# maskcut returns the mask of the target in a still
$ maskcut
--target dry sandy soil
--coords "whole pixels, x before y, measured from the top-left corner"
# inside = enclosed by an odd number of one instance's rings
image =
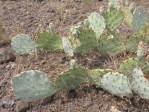
[[[63,93],[59,93],[51,98],[46,98],[46,99],[30,103],[24,103],[15,99],[12,89],[11,84],[11,78],[17,73],[19,73],[24,70],[37,69],[41,70],[45,72],[54,80],[58,77],[58,74],[68,69],[68,63],[63,53],[40,53],[37,58],[31,57],[24,57],[20,59],[15,60],[14,56],[11,56],[11,61],[8,56],[8,60],[2,64],[0,64],[0,112],[18,112],[16,111],[25,112],[149,112],[149,101],[141,99],[137,96],[130,98],[119,98],[111,95],[102,90],[98,89],[94,87],[85,87],[81,93],[78,89],[76,94],[73,90],[69,94]],[[36,2],[32,0],[16,0],[12,1],[6,0],[2,0],[4,1],[0,1],[0,16],[2,17],[4,24],[6,30],[9,38],[19,33],[25,33],[35,37],[37,32],[48,27],[49,23],[53,22],[57,30],[62,36],[66,36],[70,26],[75,24],[80,21],[86,18],[89,13],[93,11],[100,11],[101,7],[104,7],[106,3],[101,1],[96,0],[90,5],[82,0],[46,0],[42,2]],[[92,62],[86,63],[86,58],[84,57],[80,59],[82,64],[89,67],[99,66],[100,64]],[[100,61],[101,59],[100,63],[105,64],[104,60],[97,55],[93,56]],[[9,50],[9,44],[0,48],[0,52],[2,52],[3,48]],[[112,63],[106,65],[110,67]]]

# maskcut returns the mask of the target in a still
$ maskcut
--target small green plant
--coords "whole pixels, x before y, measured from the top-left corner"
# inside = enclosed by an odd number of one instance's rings
[[[52,83],[48,78],[45,73],[40,71],[34,70],[31,70],[23,72],[22,73],[15,77],[14,76],[12,80],[13,88],[15,95],[17,98],[18,99],[28,102],[29,102],[40,99],[50,96],[52,96],[56,91],[56,90],[52,84]]]

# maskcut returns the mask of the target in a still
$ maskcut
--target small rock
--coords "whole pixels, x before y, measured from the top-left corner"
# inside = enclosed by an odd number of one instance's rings
[[[89,106],[87,110],[87,112],[98,112],[96,111],[100,109],[99,108],[98,104],[94,104],[90,106]]]
[[[1,102],[0,101],[0,106],[4,108],[9,108],[13,107],[15,103],[15,99],[11,97],[6,96],[4,97],[3,98]]]
[[[26,112],[26,111],[29,107],[29,103],[25,103],[25,102],[18,101],[16,104],[16,106],[15,111],[18,112]]]
[[[115,106],[111,106],[111,110],[110,108],[111,112],[122,112],[118,110]]]
[[[14,61],[15,59],[15,55],[14,55],[12,50],[9,48],[0,48],[0,65],[2,63],[6,63],[10,61]]]

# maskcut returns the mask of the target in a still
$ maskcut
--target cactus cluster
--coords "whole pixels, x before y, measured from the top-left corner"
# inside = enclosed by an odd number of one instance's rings
[[[89,54],[95,49],[100,52],[101,56],[117,56],[125,51],[137,54],[137,57],[130,58],[121,63],[117,71],[109,69],[91,69],[93,70],[86,69],[77,65],[75,60],[71,60],[70,66],[69,70],[61,74],[59,78],[53,83],[49,79],[46,74],[40,71],[34,70],[25,71],[12,79],[13,86],[14,92],[17,98],[28,102],[39,99],[49,96],[53,95],[57,91],[59,91],[75,89],[84,83],[88,82],[102,88],[112,94],[120,97],[133,95],[133,91],[134,92],[144,98],[149,100],[149,81],[145,77],[146,74],[149,74],[149,63],[145,61],[145,49],[142,45],[143,39],[147,44],[149,41],[147,33],[144,35],[139,32],[145,25],[147,20],[147,16],[145,10],[141,7],[136,8],[133,15],[130,10],[132,8],[127,8],[126,10],[117,8],[117,0],[111,0],[111,7],[102,15],[95,12],[91,13],[84,21],[75,26],[71,28],[70,33],[68,37],[61,38],[57,33],[53,31],[52,27],[47,31],[39,32],[37,40],[37,44],[27,35],[22,34],[12,38],[11,44],[12,48],[16,53],[21,55],[26,54],[30,54],[38,47],[46,50],[52,52],[62,50],[69,56],[75,58],[75,54],[79,54],[84,55]],[[126,38],[121,38],[120,33],[118,29],[128,15],[131,15],[128,22],[129,25],[132,26],[134,31],[132,35]],[[127,16],[126,12],[130,12]]]

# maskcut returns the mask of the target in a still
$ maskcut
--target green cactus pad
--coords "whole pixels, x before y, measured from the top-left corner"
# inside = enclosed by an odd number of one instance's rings
[[[82,54],[82,55],[91,53],[97,46],[97,42],[95,34],[92,30],[86,29],[85,30],[81,30],[79,35],[77,36],[79,37],[72,37],[74,36],[70,37],[70,40],[73,46],[75,46],[74,49],[75,47],[74,52],[77,53]]]
[[[101,85],[101,79],[103,75],[109,72],[113,72],[112,71],[111,69],[91,69],[93,70],[88,70],[89,76],[91,77],[93,84],[94,84],[98,87],[102,86]]]
[[[112,31],[116,30],[123,21],[124,17],[123,12],[119,10],[112,8],[111,7],[110,11],[107,11],[104,15],[104,16],[106,23],[107,28],[111,31]]]
[[[53,31],[46,31],[38,33],[37,44],[38,42],[38,47],[46,50],[50,52],[59,51],[63,50],[62,42],[60,36],[56,33]]]
[[[20,34],[12,38],[11,42],[11,46],[14,51],[18,54],[21,55],[26,54],[30,54],[34,52],[36,48],[36,46],[35,42],[31,39],[32,38],[27,35],[23,34]]]
[[[144,76],[144,75],[141,69],[140,68],[136,68],[133,70],[132,77],[133,75],[132,84],[131,83],[133,91],[139,95],[141,97],[145,99],[149,99],[149,80],[145,79]]]
[[[106,26],[104,17],[101,15],[95,12],[91,13],[88,17],[89,27],[95,32],[97,40],[98,39],[99,39],[101,34],[102,34]]]
[[[115,56],[120,54],[126,51],[126,49],[124,43],[121,38],[114,37],[112,38],[108,38],[110,39],[105,38],[101,39],[100,43],[99,41],[99,47],[98,45],[99,52],[100,52],[102,56]]]
[[[130,78],[131,78],[132,75],[131,75],[133,71],[133,69],[138,65],[138,61],[137,63],[136,59],[132,58],[130,58],[124,61],[124,62],[120,64],[120,66],[118,70],[120,73],[124,74]]]
[[[132,36],[126,40],[125,44],[127,51],[134,53],[138,50],[137,49],[139,43],[142,39],[143,38],[133,35],[135,36]]]
[[[148,16],[146,11],[143,7],[139,6],[135,8],[137,9],[134,10],[133,19],[133,24],[132,22],[134,31],[136,31],[136,32],[143,28],[145,25],[148,19]]]
[[[117,73],[111,72],[110,72],[106,74],[102,77],[101,82],[101,87],[105,90],[114,95],[122,97],[124,96],[128,96],[132,94],[132,92],[130,86],[129,80],[125,75]]]
[[[120,0],[108,0],[109,5],[110,7],[119,8],[120,6]]]
[[[35,101],[33,100],[37,100],[50,96],[52,96],[56,91],[52,84],[52,82],[48,80],[48,78],[45,73],[44,73],[40,71],[34,70],[30,70],[28,71],[22,72],[22,73],[12,79],[13,88],[15,95],[17,98],[18,99],[28,102]]]
[[[61,75],[58,79],[57,79],[55,84],[58,89],[63,91],[64,90],[69,90],[77,88],[81,84],[88,82],[90,79],[88,74],[86,70],[82,68],[74,68],[72,69],[71,69],[68,71],[62,74]]]
[[[69,56],[73,56],[74,54],[73,55],[74,50],[71,44],[71,43],[67,37],[63,37],[62,40],[63,48],[65,53]]]

